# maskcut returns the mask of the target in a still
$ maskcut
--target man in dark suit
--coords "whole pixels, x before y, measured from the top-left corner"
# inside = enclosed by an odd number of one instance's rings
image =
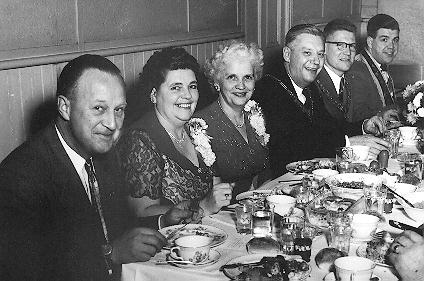
[[[290,162],[318,157],[334,157],[336,148],[346,145],[346,136],[361,134],[361,125],[351,128],[349,132],[335,119],[328,113],[314,81],[324,64],[324,35],[315,25],[303,24],[292,27],[288,32],[283,50],[283,56],[284,62],[277,72],[266,75],[256,84],[254,98],[261,106],[265,116],[267,131],[270,135],[269,147],[270,151],[270,163],[274,176],[278,176],[286,171],[285,165]],[[383,128],[382,121],[377,116],[363,123],[365,131],[376,133]],[[367,144],[372,145],[373,140],[368,137],[356,136],[349,139],[352,144]]]
[[[394,87],[393,80],[387,71],[387,65],[391,63],[397,54],[399,46],[399,23],[392,17],[385,14],[378,14],[370,19],[367,26],[367,36],[365,49],[358,55],[350,70],[346,74],[346,79],[349,83],[351,88],[351,95],[352,99],[350,104],[348,118],[351,122],[365,119],[378,113],[387,108],[396,108],[396,101],[394,95]]]
[[[118,139],[122,126],[126,104],[124,81],[118,68],[108,60],[100,56],[92,55],[83,55],[66,64],[58,80],[57,99],[58,116],[55,122],[12,152],[0,165],[0,280],[107,280],[118,279],[122,263],[145,261],[161,249],[166,239],[156,230],[142,227],[137,227],[126,208],[126,193],[113,147]],[[162,221],[173,223],[191,214],[188,210],[175,208],[165,214]],[[157,218],[152,218],[150,224],[157,226]]]
[[[348,110],[351,102],[351,88],[348,81],[345,78],[345,73],[349,70],[353,63],[356,52],[356,37],[355,39],[356,28],[354,24],[344,19],[336,19],[329,22],[324,28],[325,44],[325,56],[324,65],[314,82],[319,90],[326,109],[331,116],[340,122],[340,126],[347,128],[349,132],[354,128],[358,128],[360,123],[364,120],[359,120],[353,123],[347,121]],[[370,142],[366,144],[370,146],[370,155],[377,156],[380,151],[387,148],[388,143],[382,139],[371,137],[373,136],[363,136],[360,138],[370,138]],[[381,116],[384,118],[393,119],[393,116],[388,112]]]

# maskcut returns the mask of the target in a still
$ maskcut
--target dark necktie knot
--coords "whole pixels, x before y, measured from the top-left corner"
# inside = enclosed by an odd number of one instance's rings
[[[346,85],[344,76],[342,76],[340,81],[339,90],[339,100],[342,104],[343,102],[345,90],[345,87]]]
[[[388,69],[388,65],[386,64],[381,64],[380,68],[381,68],[382,71],[387,71]]]

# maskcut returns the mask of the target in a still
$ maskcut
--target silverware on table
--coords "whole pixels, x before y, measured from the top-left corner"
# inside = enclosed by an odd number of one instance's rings
[[[389,220],[389,225],[402,230],[410,230],[415,232],[419,234],[419,235],[423,235],[423,230],[416,227],[393,220]]]
[[[387,190],[389,191],[398,197],[402,199],[405,203],[409,205],[410,207],[415,208],[415,206],[410,202],[402,196],[400,195],[395,191],[389,187],[387,185]]]
[[[156,265],[173,264],[192,264],[194,263],[190,261],[180,260],[158,260],[154,261]],[[196,265],[200,265],[203,263],[199,263]]]
[[[290,180],[279,180],[278,183],[293,182],[298,182],[302,180],[303,179],[292,179]]]

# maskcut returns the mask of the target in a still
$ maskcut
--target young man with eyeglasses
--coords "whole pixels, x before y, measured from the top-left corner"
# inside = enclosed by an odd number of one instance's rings
[[[365,49],[357,56],[355,61],[350,69],[346,74],[346,79],[350,85],[352,98],[350,103],[347,117],[351,121],[355,121],[362,120],[376,114],[378,114],[387,109],[396,109],[396,104],[393,80],[387,71],[387,65],[391,63],[397,54],[399,46],[399,23],[392,17],[385,14],[378,14],[370,19],[367,26],[367,37]]]

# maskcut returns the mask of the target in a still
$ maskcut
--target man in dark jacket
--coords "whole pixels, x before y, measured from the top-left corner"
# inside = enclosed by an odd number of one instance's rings
[[[83,55],[66,64],[58,80],[57,101],[58,117],[47,128],[12,152],[0,165],[0,280],[110,280],[119,278],[121,264],[147,260],[163,247],[166,239],[156,230],[143,227],[137,227],[126,208],[126,195],[116,155],[113,148],[119,137],[122,126],[126,104],[124,81],[118,68],[106,58],[94,55]],[[163,217],[165,222],[176,223],[182,217],[190,215],[190,211],[173,208]],[[152,218],[149,225],[157,227],[158,218]]]

